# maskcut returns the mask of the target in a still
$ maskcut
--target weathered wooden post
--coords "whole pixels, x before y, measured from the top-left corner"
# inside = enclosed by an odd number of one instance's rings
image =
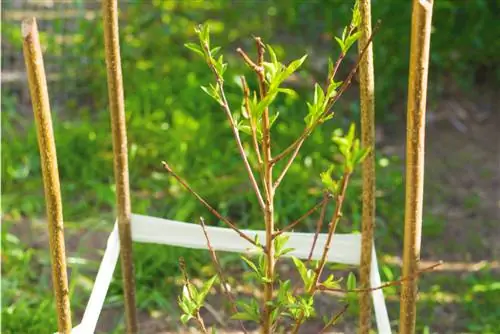
[[[423,202],[424,168],[425,119],[430,42],[433,0],[413,0],[412,17],[409,78],[407,112],[406,174],[405,217],[403,271],[403,277],[411,278],[403,281],[400,299],[400,324],[399,333],[404,334],[411,334],[415,333],[417,295],[418,285],[417,281],[418,275],[420,256]]]
[[[58,316],[58,331],[65,334],[70,333],[72,328],[65,250],[63,218],[63,213],[55,142],[52,124],[49,98],[42,52],[39,40],[37,25],[35,17],[22,21],[23,50],[32,104],[37,131],[45,196],[49,237],[50,256],[52,264],[52,274],[53,288],[56,300],[56,308]]]
[[[103,16],[105,48],[105,53],[107,72],[108,90],[114,153],[114,169],[116,188],[117,212],[120,246],[120,253],[123,282],[124,299],[127,328],[127,333],[138,333],[138,328],[135,303],[135,281],[133,265],[131,229],[131,210],[128,167],[128,155],[125,112],[119,39],[118,16],[118,5],[117,0],[103,0],[102,6]]]
[[[371,10],[371,0],[360,0],[359,3],[361,18],[359,46],[359,53],[363,50],[368,43],[365,55],[361,61],[359,70],[360,80],[361,131],[362,143],[363,148],[367,148],[371,150],[363,162],[362,169],[363,194],[362,217],[362,243],[360,269],[360,284],[362,289],[368,289],[370,286],[370,272],[372,256],[373,234],[375,219],[375,102],[373,48],[369,40],[372,33]],[[371,326],[371,293],[367,291],[360,293],[360,305],[359,328],[359,333],[369,333]]]

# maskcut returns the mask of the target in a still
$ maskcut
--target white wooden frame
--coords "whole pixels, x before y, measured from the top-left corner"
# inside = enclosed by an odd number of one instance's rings
[[[132,231],[132,239],[136,242],[160,244],[198,249],[207,249],[205,236],[201,227],[197,224],[180,222],[154,217],[133,214],[131,223]],[[84,314],[81,323],[73,329],[72,334],[89,334],[94,333],[118,259],[120,246],[116,222],[108,239],[106,249]],[[361,235],[357,234],[334,234],[328,256],[328,262],[332,262],[351,265],[360,265]],[[243,239],[231,228],[207,227],[207,232],[214,250],[244,253],[254,246]],[[391,329],[384,297],[382,290],[374,290],[372,294],[378,333],[383,334],[391,334]],[[314,233],[289,233],[290,237],[287,246],[296,249],[287,256],[295,256],[302,259],[307,258],[313,241]],[[372,287],[379,286],[381,283],[375,250],[373,245],[371,268],[370,283]],[[326,239],[326,234],[319,234],[316,247],[312,259],[319,259]],[[253,238],[258,233],[260,240],[265,240],[265,231],[244,230],[242,231]]]

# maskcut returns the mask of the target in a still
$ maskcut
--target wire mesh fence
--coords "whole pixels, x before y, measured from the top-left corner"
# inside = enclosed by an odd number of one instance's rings
[[[75,75],[75,67],[84,65],[82,55],[75,52],[73,46],[81,36],[79,32],[82,22],[94,22],[98,17],[100,5],[98,1],[74,0],[8,0],[2,2],[2,53],[1,70],[2,94],[4,98],[16,99],[16,105],[20,108],[28,105],[28,87],[22,50],[21,25],[22,20],[29,17],[36,17],[41,35],[41,40],[44,53],[44,62],[49,88],[49,92],[54,110],[60,109],[74,92],[75,84],[71,77]]]

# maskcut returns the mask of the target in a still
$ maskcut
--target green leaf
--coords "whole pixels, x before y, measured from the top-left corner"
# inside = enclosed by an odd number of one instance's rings
[[[344,41],[341,39],[337,37],[335,37],[335,39],[339,45],[342,53],[346,53],[344,52],[345,48]]]
[[[200,292],[199,293],[197,301],[198,305],[202,305],[204,301],[206,296],[212,287],[214,283],[217,278],[217,276],[213,276],[212,278],[204,283],[202,288]]]
[[[191,318],[193,318],[193,316],[189,314],[183,314],[182,316],[181,314],[180,320],[182,324],[186,325]]]
[[[271,116],[271,118],[269,122],[269,127],[271,128],[277,119],[279,115],[279,112],[276,112],[275,114]]]
[[[278,67],[279,63],[275,52],[273,48],[272,48],[270,44],[266,45],[270,55],[272,63],[277,67]]]
[[[283,93],[290,96],[297,99],[298,95],[293,89],[285,88],[278,88],[278,92]]]
[[[273,102],[277,95],[277,91],[269,91],[265,98],[258,103],[255,109],[255,113],[257,117],[257,119],[260,119],[265,109],[266,108]]]
[[[203,51],[199,45],[194,43],[186,43],[183,45],[187,48],[200,55],[203,57],[205,57],[205,55]]]
[[[241,256],[241,259],[256,272],[259,276],[260,278],[260,272],[256,265],[249,259],[244,256]]]
[[[319,109],[322,107],[324,100],[325,96],[323,91],[321,87],[317,82],[315,85],[314,98],[313,102],[317,109]]]
[[[314,273],[312,270],[308,270],[304,264],[301,260],[295,257],[291,257],[297,269],[298,270],[304,284],[304,288],[309,291],[309,289],[313,283],[313,279]]]
[[[221,47],[214,47],[214,48],[210,50],[211,55],[214,56],[220,51]]]
[[[307,54],[302,57],[290,63],[286,68],[286,69],[283,74],[285,79],[287,78],[297,70],[303,63],[307,57]]]
[[[361,32],[356,32],[348,37],[345,42],[344,46],[345,48],[344,53],[347,53],[351,46],[357,41],[361,34]]]
[[[340,288],[339,280],[335,280],[334,275],[332,274],[328,276],[328,277],[323,283],[322,281],[322,285],[330,289],[336,289]]]
[[[348,276],[347,283],[347,289],[350,290],[355,290],[356,288],[356,277],[351,271]]]

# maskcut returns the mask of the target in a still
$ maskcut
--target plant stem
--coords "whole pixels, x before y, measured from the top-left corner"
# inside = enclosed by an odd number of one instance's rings
[[[417,277],[413,276],[417,273],[420,259],[423,201],[424,171],[425,118],[431,29],[433,0],[413,0],[410,58],[407,116],[406,181],[404,246],[403,263],[403,276],[415,277],[403,283],[400,300],[400,324],[399,333],[404,334],[410,334],[415,333],[417,292],[418,288]]]
[[[23,50],[37,132],[46,204],[49,238],[50,256],[52,264],[52,274],[53,288],[55,295],[58,318],[58,331],[65,334],[70,333],[72,328],[65,250],[64,234],[63,213],[55,142],[50,111],[50,105],[42,53],[37,26],[35,18],[31,18],[22,22]]]
[[[271,163],[272,158],[271,153],[271,140],[269,116],[269,109],[265,108],[262,117],[262,124],[263,138],[262,142],[263,162],[264,173],[263,174],[263,185],[266,191],[266,197],[264,213],[264,217],[266,233],[266,275],[270,281],[264,284],[264,301],[265,303],[262,322],[262,334],[271,334],[273,325],[271,317],[273,308],[268,303],[273,300],[273,289],[275,265],[273,236],[274,232],[274,193],[272,171],[273,167]],[[266,90],[263,66],[264,45],[259,37],[255,37],[258,53],[258,66],[260,70],[257,73],[259,81],[260,95],[261,99],[266,98]]]
[[[244,106],[248,116],[252,135],[252,141],[259,165],[260,169],[262,165],[262,159],[258,142],[255,120],[252,116],[249,104],[250,92],[246,81],[244,76],[240,77],[243,89],[244,95]]]
[[[317,289],[321,291],[341,292],[346,293],[354,292],[359,293],[366,293],[382,289],[393,286],[402,285],[404,281],[409,281],[414,279],[421,275],[422,273],[430,271],[441,265],[443,261],[440,261],[428,267],[418,271],[418,272],[411,276],[403,277],[397,280],[393,281],[387,282],[376,287],[361,288],[353,289],[329,288],[325,287],[322,285],[318,285]]]
[[[222,268],[217,258],[216,253],[211,244],[206,228],[204,220],[201,216],[200,219],[200,224],[203,230],[207,243],[207,247],[210,253],[212,261],[217,271],[220,280],[223,287],[223,290],[231,305],[232,311],[236,314],[238,311],[234,298],[232,294],[228,288],[228,284],[223,273]],[[242,329],[245,334],[247,333],[247,331],[241,320],[239,322]]]
[[[351,174],[352,173],[347,171],[343,174],[340,190],[336,197],[336,208],[330,222],[326,241],[324,247],[322,255],[317,268],[314,275],[313,283],[307,293],[312,296],[315,294],[318,289],[318,283],[326,263],[331,242],[338,223],[342,215],[342,208],[348,184]],[[296,321],[292,331],[293,334],[298,333],[298,331],[303,322],[304,316],[303,312]]]
[[[347,310],[349,306],[349,304],[346,304],[330,321],[326,324],[325,325],[319,333],[321,334],[326,332],[329,328],[335,324],[338,320]]]
[[[362,239],[361,248],[360,271],[360,284],[362,288],[368,288],[370,285],[370,272],[372,256],[373,234],[375,222],[375,104],[374,69],[372,43],[368,43],[371,35],[371,0],[360,0],[359,7],[361,19],[360,30],[361,33],[358,45],[360,54],[366,46],[365,55],[361,58],[359,71],[360,79],[361,132],[361,139],[362,147],[370,151],[364,160],[362,166],[362,197],[363,201],[362,208],[362,230],[361,235]],[[359,333],[364,334],[369,333],[371,326],[371,305],[370,294],[367,292],[361,292],[360,297]]]
[[[162,163],[165,169],[187,190],[215,216],[222,221],[237,233],[241,237],[249,242],[255,246],[262,248],[262,245],[257,244],[254,240],[245,234],[239,229],[236,226],[236,225],[223,216],[202,198],[197,192],[192,189],[188,183],[172,170],[170,166],[164,161]]]
[[[127,333],[135,333],[139,332],[135,303],[135,281],[133,263],[131,228],[131,209],[129,183],[126,120],[124,106],[124,98],[119,39],[118,10],[118,0],[103,0],[102,5],[106,63],[110,114],[111,118],[114,158],[114,169],[116,189],[117,213],[120,244],[120,253],[123,282],[124,299],[127,328]]]
[[[318,207],[323,206],[323,208],[328,200],[329,200],[330,196],[329,194],[325,194],[323,198],[323,200],[316,204],[311,208],[304,214],[299,218],[279,231],[276,231],[273,236],[273,239],[285,232],[289,231],[291,230],[318,209]]]
[[[313,243],[311,247],[309,255],[308,254],[307,264],[309,264],[312,258],[315,248],[317,241],[318,236],[321,230],[326,212],[326,209],[329,201],[332,195],[326,192],[325,192],[319,219],[318,219],[314,236]]]

